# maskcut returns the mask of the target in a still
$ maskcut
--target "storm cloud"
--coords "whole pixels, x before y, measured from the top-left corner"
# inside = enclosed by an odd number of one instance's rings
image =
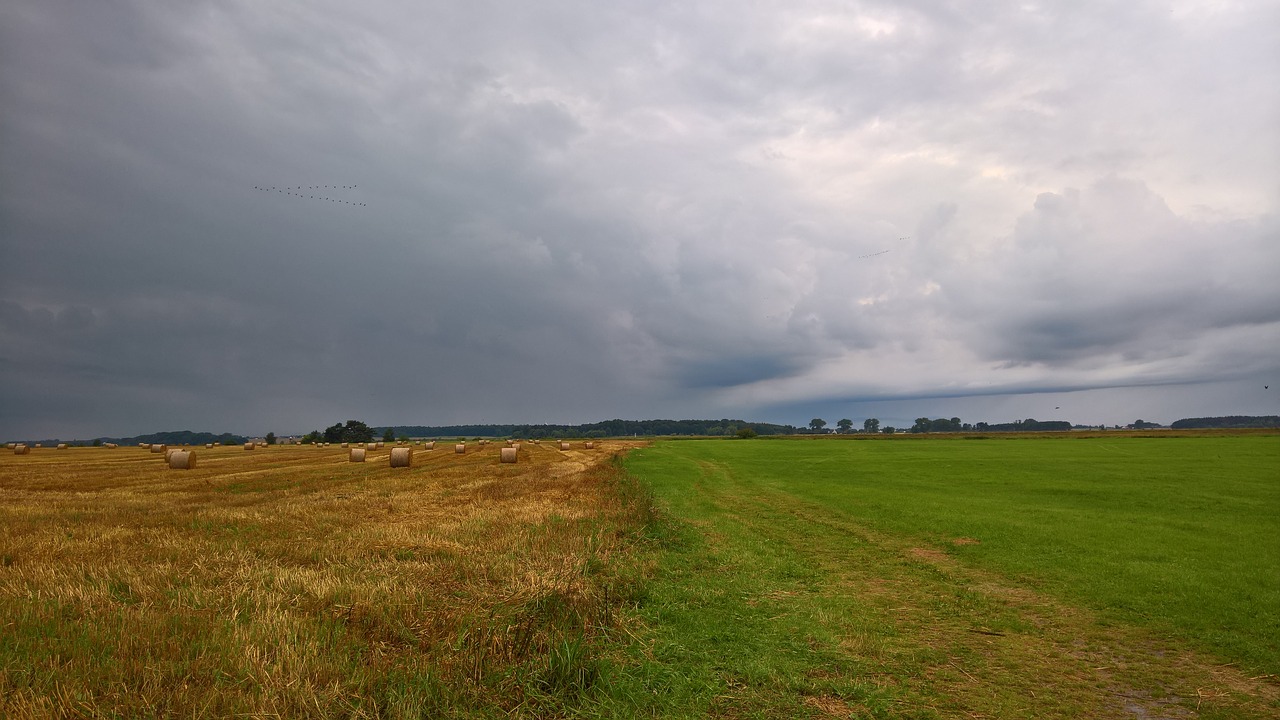
[[[71,2],[8,2],[0,14],[0,434],[17,437],[121,435],[164,429],[296,433],[355,417],[376,424],[587,422],[611,418],[733,417],[802,424],[815,415],[878,416],[888,424],[924,414],[1003,422],[1069,404],[1074,422],[1168,421],[1188,415],[1280,413],[1280,359],[1280,132],[1280,10],[1273,3],[972,3],[939,7],[894,3],[423,3]]]

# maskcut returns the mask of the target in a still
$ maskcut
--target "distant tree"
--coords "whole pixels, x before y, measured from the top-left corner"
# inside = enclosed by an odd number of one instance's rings
[[[395,442],[395,433],[393,428],[389,427],[385,429],[381,439],[385,442]]]
[[[893,426],[888,426],[882,429],[882,433],[891,435],[896,433],[897,429]]]
[[[870,433],[877,433],[880,429],[880,421],[876,418],[869,418],[864,421],[864,431]]]
[[[103,442],[101,438],[97,438],[92,443],[94,447],[100,447],[102,446]]]
[[[908,430],[908,432],[915,433],[926,433],[930,431],[932,423],[927,417],[916,418],[914,426]]]
[[[323,433],[324,442],[335,443],[345,442],[344,427],[340,422],[325,429]]]
[[[302,442],[306,444],[314,444],[323,440],[325,438],[319,430],[314,430],[303,437]]]
[[[809,422],[809,426],[812,431],[816,432],[820,432],[827,425],[826,421],[820,418],[814,418]]]
[[[837,422],[837,426],[841,433],[849,433],[853,425],[853,421],[849,419],[842,419]]]
[[[277,441],[276,435],[272,432],[268,432],[265,436],[265,440],[268,445],[275,445]]]
[[[745,427],[738,430],[735,436],[740,439],[749,439],[757,437],[758,433],[751,427]]]

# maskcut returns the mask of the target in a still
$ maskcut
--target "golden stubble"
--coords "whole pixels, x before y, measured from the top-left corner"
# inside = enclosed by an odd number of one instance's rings
[[[636,443],[604,441],[588,452],[578,442],[570,452],[524,443],[515,464],[500,464],[500,447],[415,450],[412,468],[389,468],[390,448],[371,452],[366,463],[348,463],[346,450],[336,447],[196,448],[200,463],[192,470],[169,470],[160,456],[138,448],[74,448],[0,459],[0,624],[0,716],[17,718],[163,714],[215,716],[235,713],[374,716],[387,708],[388,676],[434,677],[464,696],[494,695],[492,704],[520,708],[518,674],[537,663],[547,645],[571,630],[587,636],[606,630],[611,578],[598,572],[626,541],[619,527],[624,509],[608,489],[616,469],[610,459]]]

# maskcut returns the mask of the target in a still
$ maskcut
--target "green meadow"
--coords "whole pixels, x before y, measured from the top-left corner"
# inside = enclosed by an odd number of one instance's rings
[[[1192,713],[1200,717],[1278,717],[1280,709],[1280,436],[1141,437],[1115,436],[965,439],[960,437],[670,441],[630,452],[625,464],[630,473],[653,491],[666,524],[645,602],[636,609],[651,634],[635,650],[617,686],[662,687],[681,702],[655,709],[655,714],[783,716],[787,713],[863,717],[1161,717]]]

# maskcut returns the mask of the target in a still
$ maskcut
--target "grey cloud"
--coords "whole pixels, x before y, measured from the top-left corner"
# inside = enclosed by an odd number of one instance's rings
[[[1261,349],[1276,338],[1276,133],[1277,107],[1265,8],[1246,7],[1184,19],[1146,6],[1046,8],[869,3],[850,6],[702,4],[422,6],[416,3],[157,6],[122,2],[85,8],[59,2],[11,4],[0,12],[0,165],[0,346],[4,432],[140,432],[175,423],[219,429],[292,432],[359,415],[372,422],[583,421],[616,416],[793,413],[754,388],[780,387],[799,401],[1075,388],[1269,371]],[[356,184],[360,209],[253,190],[253,186]]]

